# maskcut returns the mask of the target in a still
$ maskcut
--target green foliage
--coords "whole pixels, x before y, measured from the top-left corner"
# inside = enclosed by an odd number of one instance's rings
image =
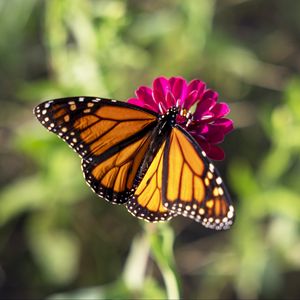
[[[264,1],[196,0],[179,1],[63,0],[42,1],[28,0],[0,1],[0,91],[1,95],[0,126],[0,295],[9,298],[89,299],[102,298],[145,298],[149,299],[176,298],[180,295],[185,298],[218,299],[299,298],[298,285],[300,273],[300,198],[300,159],[300,91],[298,38],[300,25],[298,1],[268,0]],[[80,160],[64,143],[45,131],[34,119],[31,108],[43,100],[74,95],[91,95],[121,99],[131,98],[139,85],[150,85],[153,78],[160,75],[170,76],[179,75],[188,79],[200,78],[219,91],[221,100],[228,101],[232,108],[231,118],[235,121],[236,129],[225,142],[227,158],[221,168],[221,172],[230,189],[237,212],[236,223],[230,232],[215,234],[192,222],[180,218],[161,226],[142,226],[122,207],[113,206],[92,195],[80,172]]]
[[[172,231],[169,227],[164,224],[160,225],[160,224],[156,227],[155,225],[154,230],[149,226],[145,227],[148,229],[152,253],[153,258],[157,263],[162,273],[166,287],[168,299],[180,299],[180,285],[178,276],[176,273],[175,262],[173,253],[173,249],[174,235]]]

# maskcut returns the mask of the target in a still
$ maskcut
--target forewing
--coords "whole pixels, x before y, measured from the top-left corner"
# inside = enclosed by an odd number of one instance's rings
[[[149,136],[157,121],[157,116],[156,114],[133,105],[113,100],[88,97],[75,97],[55,100],[42,103],[35,108],[34,112],[40,122],[50,131],[55,133],[70,145],[82,158],[82,166],[85,177],[88,183],[96,193],[109,201],[116,203],[123,203],[127,201],[132,189],[133,182],[149,143]]]

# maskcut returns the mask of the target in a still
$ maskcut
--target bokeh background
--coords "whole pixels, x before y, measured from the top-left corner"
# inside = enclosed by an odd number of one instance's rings
[[[300,105],[300,1],[290,0],[126,0],[0,0],[0,7],[0,200],[0,298],[58,298],[57,294],[67,293],[73,297],[162,298],[166,297],[163,279],[155,260],[148,258],[147,241],[141,242],[145,226],[120,206],[113,206],[95,196],[85,184],[80,169],[80,160],[61,140],[46,131],[32,116],[32,108],[43,100],[74,95],[92,95],[125,100],[133,96],[138,85],[150,85],[156,76],[183,76],[188,80],[199,78],[207,82],[209,87],[218,90],[221,100],[229,102],[232,111],[230,116],[235,122],[235,131],[229,135],[223,145],[226,152],[226,160],[216,163],[229,187],[237,212],[236,222],[232,230],[225,232],[213,232],[192,221],[180,217],[170,222],[168,227],[175,239],[174,248],[177,273],[181,279],[181,294],[187,299],[299,299],[300,295]],[[133,279],[140,270],[145,271],[142,277]]]

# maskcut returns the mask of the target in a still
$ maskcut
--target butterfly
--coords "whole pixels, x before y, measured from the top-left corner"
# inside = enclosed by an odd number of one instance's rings
[[[53,100],[42,103],[34,109],[34,114],[43,126],[63,139],[82,159],[81,165],[86,182],[97,195],[114,204],[124,204],[132,215],[150,222],[165,221],[179,215],[191,218],[209,228],[219,230],[227,229],[232,225],[234,218],[234,210],[228,193],[219,173],[194,138],[182,127],[176,123],[176,116],[181,113],[179,107],[175,106],[170,108],[163,114],[159,114],[150,110],[116,100],[90,97],[74,97]]]

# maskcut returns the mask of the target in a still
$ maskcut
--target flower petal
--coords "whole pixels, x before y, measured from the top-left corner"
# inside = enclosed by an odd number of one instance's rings
[[[208,153],[206,153],[208,157],[209,157],[214,160],[223,160],[225,158],[225,154],[222,148],[219,147],[214,145],[210,145],[210,148]]]
[[[196,100],[200,100],[204,91],[205,91],[206,85],[203,81],[197,80],[193,80],[188,84],[187,91],[187,98],[185,102],[185,106],[187,109],[191,107],[196,101]]]
[[[152,106],[148,104],[144,104],[144,108],[148,109],[157,113],[159,113],[159,111],[157,107],[158,106]]]
[[[209,153],[210,149],[210,145],[203,137],[199,136],[195,137],[196,139],[196,140],[200,146],[201,148],[206,154]]]
[[[208,127],[206,123],[202,122],[194,125],[192,125],[188,127],[190,129],[188,129],[190,133],[196,136],[201,136],[206,133],[207,133],[209,128]]]
[[[222,119],[218,119],[211,123],[211,127],[212,126],[219,128],[217,129],[220,130],[225,134],[229,134],[228,133],[233,130],[233,121],[230,119],[224,118],[220,118]]]
[[[207,99],[199,101],[196,108],[194,115],[194,116],[196,120],[201,120],[210,117],[214,116],[213,115],[210,111],[210,110],[215,104],[215,100],[208,98]]]
[[[143,102],[144,102],[143,108],[144,107],[145,107],[156,112],[158,112],[158,106],[152,96],[152,91],[149,87],[143,86],[141,86],[136,92],[136,94],[139,100]],[[142,105],[136,104],[140,106]]]
[[[216,103],[214,107],[210,111],[214,113],[214,118],[220,118],[226,115],[230,112],[229,106],[225,103],[221,102],[222,103]]]
[[[206,88],[206,84],[202,81],[198,80],[193,80],[191,81],[190,81],[187,88],[187,92],[188,94],[193,91],[196,90],[198,91],[198,96],[200,97],[205,89]]]
[[[186,98],[184,102],[184,108],[188,109],[195,103],[198,98],[198,91],[196,90],[194,90],[190,92]]]
[[[169,82],[167,78],[163,77],[157,77],[153,82],[153,90],[157,90],[160,93],[164,95],[166,94],[166,91],[170,89]]]
[[[216,126],[210,125],[212,124],[207,124],[207,128],[208,128],[207,132],[203,133],[202,134],[206,140],[208,142],[212,144],[216,144],[221,143],[224,139],[225,134],[224,133],[222,129],[222,128]]]
[[[153,82],[153,98],[154,98],[156,103],[160,103],[160,102],[165,106],[167,106],[166,96],[168,90],[170,90],[169,84],[168,80],[164,77],[157,77]],[[167,108],[169,107],[165,107]]]
[[[176,101],[179,99],[180,99],[180,103],[183,107],[184,103],[184,102],[187,92],[187,85],[186,80],[180,77],[171,77],[169,81],[171,87],[171,91]]]
[[[158,113],[159,112],[157,106],[158,105],[150,105],[139,99],[133,98],[129,98],[127,102],[134,105],[145,108]]]
[[[126,101],[129,103],[137,106],[144,107],[144,101],[141,100],[136,98],[131,98]]]
[[[140,86],[135,92],[138,98],[146,103],[155,103],[153,98],[152,95],[152,89],[148,87],[144,86]]]
[[[168,90],[166,97],[167,106],[170,107],[174,106],[176,105],[176,101],[173,94],[169,91]]]
[[[225,156],[225,155],[224,151],[219,147],[208,143],[205,139],[198,137],[196,139],[201,148],[206,154],[210,159],[217,160],[223,160]]]
[[[202,100],[208,99],[212,99],[216,101],[217,101],[218,97],[218,93],[210,89],[209,89],[205,91],[202,96]]]

